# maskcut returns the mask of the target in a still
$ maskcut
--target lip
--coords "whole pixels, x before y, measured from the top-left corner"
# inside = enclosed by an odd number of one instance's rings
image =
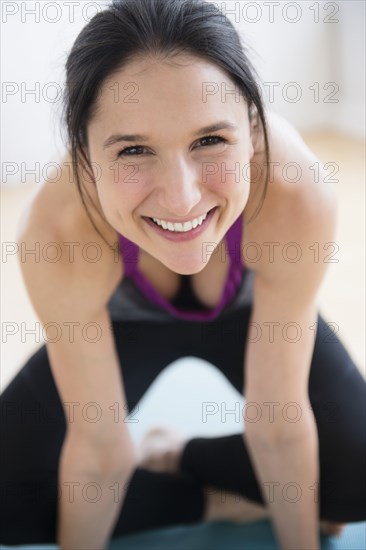
[[[180,223],[185,224],[183,223],[189,222],[195,219],[197,219],[201,216],[203,216],[208,212],[212,210],[212,208],[207,210],[202,214],[190,217],[190,218],[175,220],[169,219],[164,217],[160,218],[159,216],[150,216],[151,218],[153,217],[157,219],[162,220],[169,223]]]
[[[169,240],[176,242],[183,242],[191,240],[198,237],[202,233],[207,229],[210,223],[218,208],[219,207],[215,207],[210,210],[206,218],[201,225],[187,232],[174,232],[166,230],[154,223],[151,219],[147,217],[142,217],[146,222],[150,226],[160,235]]]

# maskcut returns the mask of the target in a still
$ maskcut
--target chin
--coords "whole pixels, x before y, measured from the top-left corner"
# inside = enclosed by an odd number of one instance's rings
[[[164,262],[161,260],[167,268],[176,273],[180,275],[193,275],[202,271],[206,267],[208,262],[205,263],[202,258],[202,254],[200,254],[196,261],[191,258],[187,258],[185,259],[180,255],[178,262]]]

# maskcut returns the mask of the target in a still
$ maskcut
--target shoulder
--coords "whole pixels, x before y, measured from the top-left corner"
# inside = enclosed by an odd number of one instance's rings
[[[266,196],[260,211],[251,223],[244,222],[244,247],[252,243],[257,249],[257,258],[253,262],[244,254],[244,262],[258,274],[260,278],[272,286],[283,287],[288,284],[296,289],[296,285],[303,285],[306,278],[310,293],[315,292],[324,274],[326,266],[324,259],[330,252],[326,245],[334,241],[337,217],[337,203],[334,185],[327,182],[326,175],[321,161],[308,147],[294,127],[281,116],[272,113],[268,116],[269,126],[269,139],[271,152],[269,178]],[[258,204],[260,193],[251,192],[247,206],[250,217]],[[264,169],[264,158],[257,155],[252,159]]]
[[[302,212],[307,206],[311,210],[327,203],[334,203],[335,197],[334,185],[327,182],[326,175],[322,162],[307,145],[297,130],[283,117],[271,111],[267,116],[268,122],[268,134],[270,150],[270,156],[268,170],[269,179],[265,201],[258,218],[262,223],[269,219],[272,223],[276,221],[274,214],[279,209],[287,207],[289,202],[297,203]],[[253,211],[260,196],[264,188],[264,178],[267,165],[262,145],[260,151],[254,155],[251,164],[252,179],[250,195],[246,209]],[[291,223],[291,217],[287,221]]]
[[[55,182],[52,174],[36,192],[24,209],[21,221],[18,226],[16,238],[19,246],[20,253],[19,257],[22,274],[29,296],[41,321],[54,309],[61,312],[64,307],[66,313],[76,308],[84,308],[86,315],[91,308],[102,309],[107,303],[123,274],[122,265],[118,251],[118,237],[116,232],[103,230],[101,221],[97,226],[107,243],[103,239],[94,228],[85,210],[74,182],[65,163],[69,161],[69,155],[65,155],[59,164],[61,168],[61,176]],[[22,254],[22,250],[36,250],[36,255]]]
[[[72,164],[70,155],[67,151],[62,158],[55,164],[54,173],[49,173],[48,180],[43,181],[41,185],[34,194],[24,210],[22,221],[18,227],[18,231],[23,233],[26,226],[36,227],[45,225],[57,233],[63,238],[79,235],[79,236],[92,237],[96,232],[91,222],[77,188],[76,180],[72,170]],[[82,183],[97,208],[89,208],[93,213],[93,220],[102,234],[109,242],[115,238],[116,232],[106,229],[99,216],[101,208],[96,191],[93,185],[84,176]]]

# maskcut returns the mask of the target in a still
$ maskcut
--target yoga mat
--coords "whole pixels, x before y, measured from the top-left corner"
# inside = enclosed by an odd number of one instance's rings
[[[249,550],[279,550],[271,525],[267,519],[246,525],[237,525],[230,522],[215,522],[165,528],[146,531],[118,538],[111,541],[108,550]],[[348,523],[340,537],[333,537],[321,535],[321,550],[366,550],[366,522]],[[0,549],[5,550],[17,549],[22,550],[59,550],[58,545],[32,544],[33,545],[9,546],[0,545]]]

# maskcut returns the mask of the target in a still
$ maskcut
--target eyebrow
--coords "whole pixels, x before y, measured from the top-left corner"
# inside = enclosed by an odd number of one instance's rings
[[[150,139],[147,135],[134,134],[114,134],[105,140],[103,144],[103,149],[110,147],[115,144],[124,141],[129,142],[146,141]],[[228,121],[222,121],[202,128],[198,130],[194,133],[194,137],[201,135],[210,133],[225,129],[233,130],[237,130],[240,128],[235,124]]]

